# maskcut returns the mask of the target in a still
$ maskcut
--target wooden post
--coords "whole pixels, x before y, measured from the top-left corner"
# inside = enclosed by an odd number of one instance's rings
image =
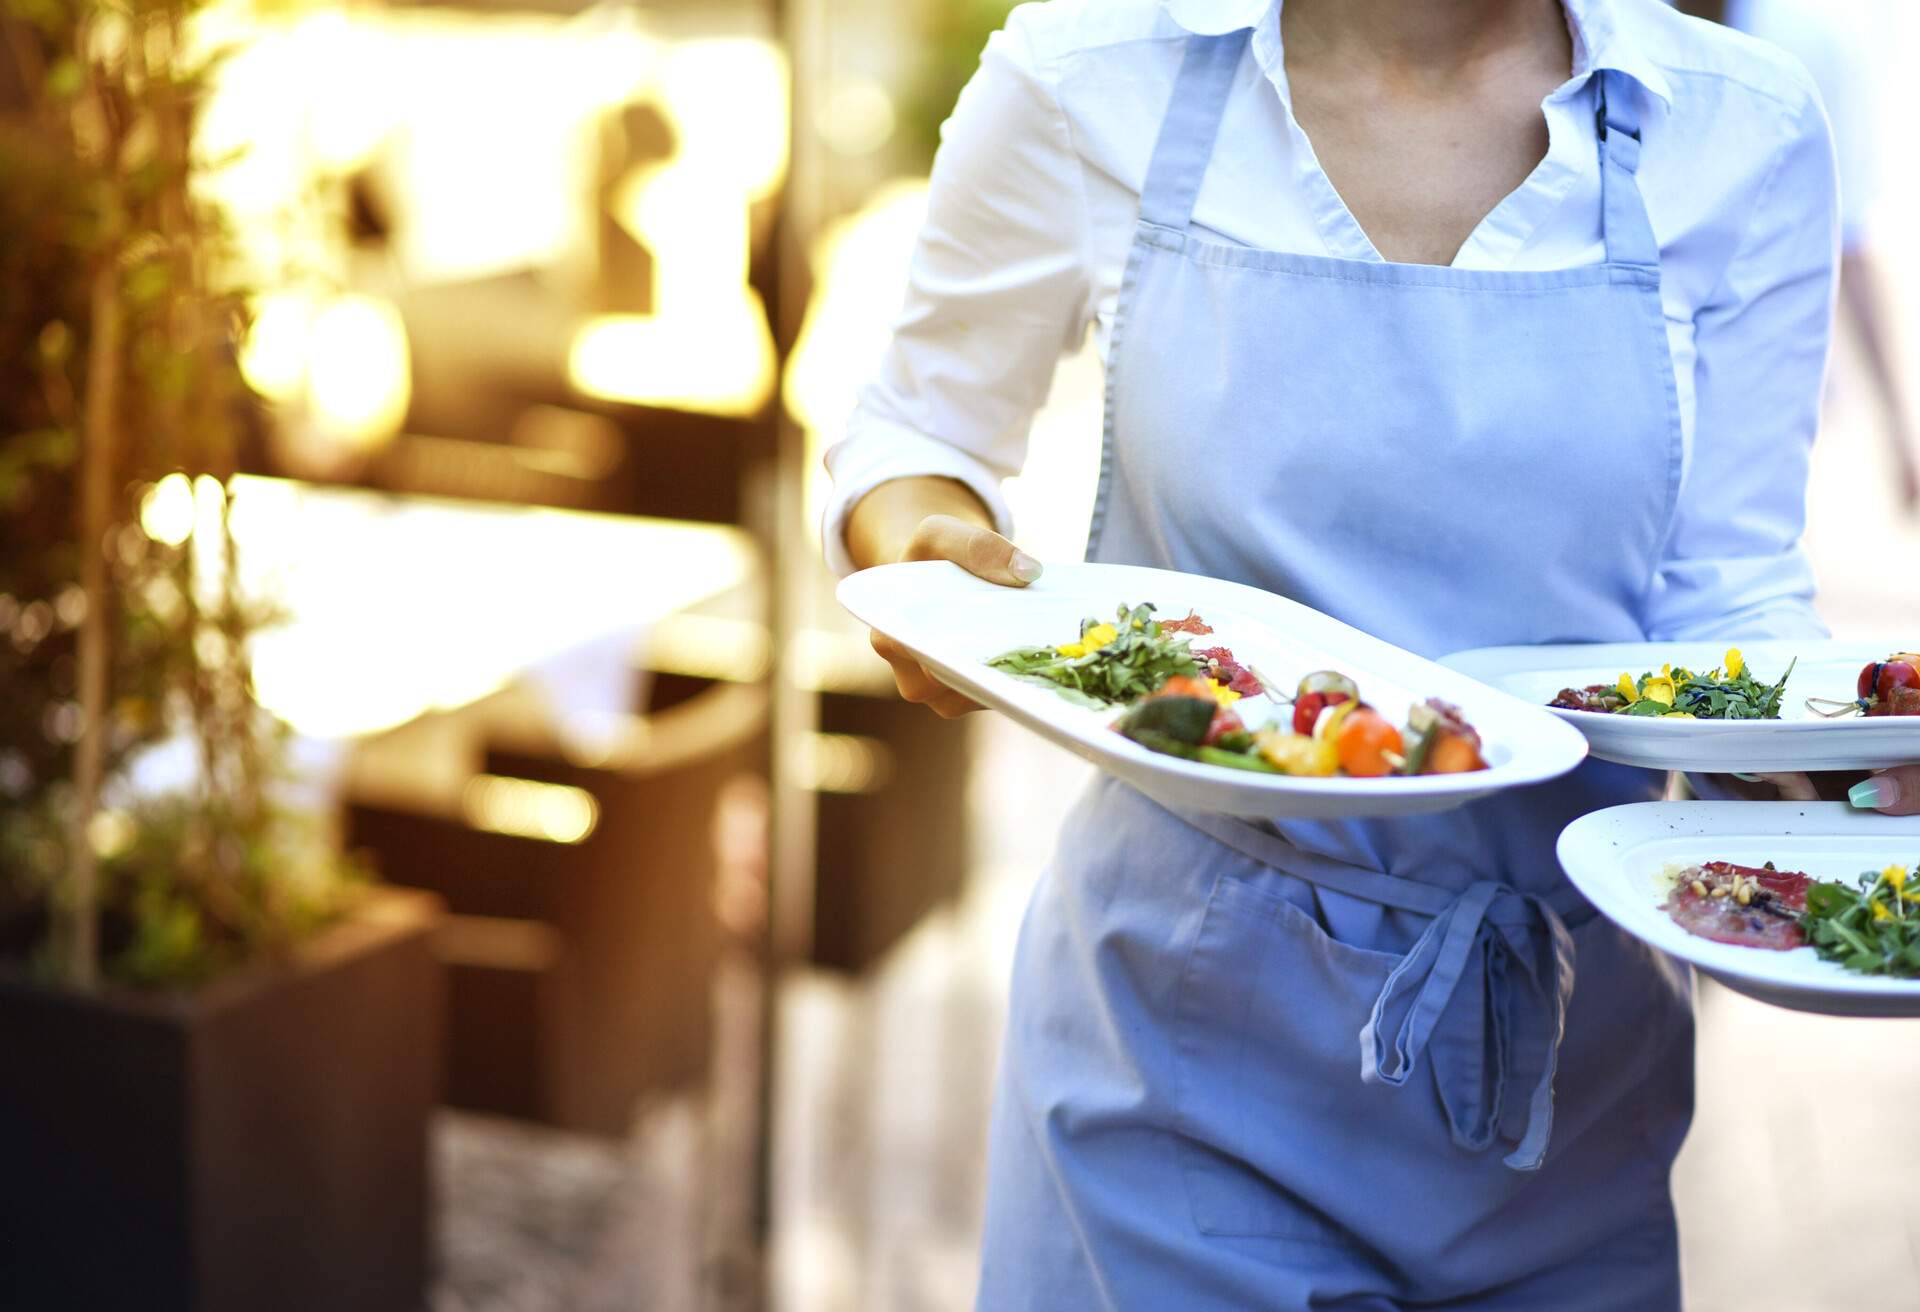
[[[96,860],[89,830],[98,806],[104,747],[110,651],[110,606],[105,541],[110,519],[121,358],[121,310],[117,258],[109,246],[93,276],[79,487],[80,582],[88,604],[77,636],[78,686],[82,725],[74,756],[74,800],[67,886],[63,903],[64,972],[72,988],[92,988],[98,973]]]

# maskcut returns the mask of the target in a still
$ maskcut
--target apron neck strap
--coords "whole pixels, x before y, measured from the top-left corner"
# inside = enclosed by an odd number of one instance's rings
[[[1149,224],[1178,231],[1186,230],[1211,155],[1224,109],[1250,36],[1250,28],[1213,36],[1190,36],[1143,185],[1139,217]],[[1637,181],[1641,142],[1638,112],[1624,76],[1604,68],[1595,75],[1596,131],[1602,174],[1603,234],[1607,263],[1658,269],[1660,252]]]
[[[1594,77],[1596,111],[1595,121],[1602,176],[1603,236],[1607,261],[1612,264],[1659,268],[1659,247],[1636,179],[1641,150],[1640,124],[1633,97],[1626,88],[1624,76],[1603,68]]]
[[[1226,102],[1248,42],[1250,28],[1213,36],[1189,36],[1182,64],[1163,120],[1142,191],[1140,215],[1143,222],[1182,231],[1189,223],[1196,198],[1209,161]]]

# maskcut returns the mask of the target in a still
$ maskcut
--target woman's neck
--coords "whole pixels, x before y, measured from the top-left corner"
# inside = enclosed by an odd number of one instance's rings
[[[1290,63],[1296,56],[1318,60],[1360,58],[1377,65],[1383,62],[1411,73],[1453,74],[1488,57],[1497,57],[1540,42],[1558,46],[1570,40],[1562,0],[1284,0],[1281,13]]]

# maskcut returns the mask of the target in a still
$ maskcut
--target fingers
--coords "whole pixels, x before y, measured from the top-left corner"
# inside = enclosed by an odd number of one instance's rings
[[[1041,563],[1015,547],[1009,540],[994,531],[953,516],[932,514],[920,522],[901,555],[902,560],[948,560],[987,581],[1008,586],[1024,586],[1041,576]],[[954,718],[981,709],[976,702],[938,682],[906,649],[886,635],[874,631],[870,637],[875,651],[890,664],[900,695],[907,701],[924,705],[945,718]]]
[[[1809,775],[1797,772],[1781,773],[1763,773],[1756,777],[1775,785],[1778,789],[1780,798],[1784,800],[1808,802],[1815,802],[1821,800],[1817,787]]]
[[[1038,578],[1043,570],[1040,562],[1015,547],[1008,539],[993,531],[951,516],[933,515],[922,521],[909,541],[902,558],[908,560],[947,560],[988,581],[1008,586],[1024,586]]]
[[[982,708],[977,703],[939,682],[901,645],[886,635],[876,631],[871,634],[872,647],[891,667],[899,693],[905,701],[926,706],[944,718],[954,718]]]
[[[1909,765],[1876,772],[1852,788],[1849,793],[1849,800],[1855,807],[1878,810],[1886,814],[1898,816],[1920,815],[1920,765]]]

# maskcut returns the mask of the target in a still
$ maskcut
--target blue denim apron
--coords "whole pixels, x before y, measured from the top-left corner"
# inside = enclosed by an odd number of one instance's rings
[[[1023,924],[994,1116],[980,1304],[985,1309],[1509,1308],[1646,1312],[1678,1306],[1677,1247],[1666,1177],[1691,1115],[1692,1027],[1686,976],[1596,915],[1559,874],[1553,842],[1566,822],[1596,807],[1657,796],[1657,776],[1593,763],[1566,779],[1431,817],[1265,825],[1171,812],[1104,777],[1075,806]],[[1146,181],[1109,350],[1106,442],[1089,555],[1238,580],[1289,596],[1428,656],[1485,644],[1637,640],[1679,488],[1682,431],[1660,297],[1659,251],[1634,179],[1640,145],[1630,85],[1603,71],[1591,82],[1603,176],[1604,264],[1553,272],[1494,272],[1293,255],[1225,243],[1191,226],[1192,208],[1234,80],[1257,77],[1242,32],[1190,39]]]

